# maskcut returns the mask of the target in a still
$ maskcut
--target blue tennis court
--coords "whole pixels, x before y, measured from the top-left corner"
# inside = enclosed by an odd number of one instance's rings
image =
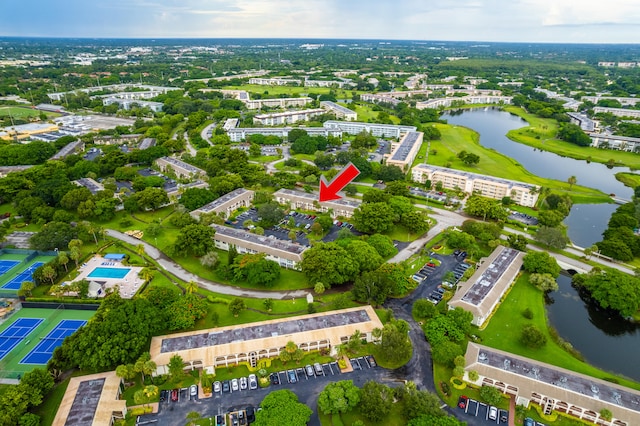
[[[0,275],[4,274],[14,267],[20,263],[19,261],[9,260],[0,260]]]
[[[25,270],[13,278],[9,282],[2,286],[3,289],[15,290],[19,290],[23,281],[33,281],[33,273],[36,269],[44,264],[44,262],[36,262],[30,266]]]
[[[64,339],[72,334],[82,326],[88,322],[84,320],[62,320],[59,324],[44,337],[41,340],[36,347],[31,350],[20,362],[20,364],[46,364],[51,358],[56,347],[61,346]]]
[[[45,320],[41,318],[19,318],[0,334],[0,360],[2,359],[22,341],[27,336]]]

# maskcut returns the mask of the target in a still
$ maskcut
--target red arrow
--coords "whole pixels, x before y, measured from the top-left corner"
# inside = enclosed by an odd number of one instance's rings
[[[343,198],[336,193],[340,191],[361,173],[351,162],[344,169],[339,172],[329,184],[327,184],[325,176],[321,176],[320,181],[320,186],[319,201],[321,202],[335,200]]]

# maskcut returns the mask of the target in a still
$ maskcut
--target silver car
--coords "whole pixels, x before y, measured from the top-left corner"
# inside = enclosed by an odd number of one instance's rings
[[[238,391],[239,389],[239,384],[238,379],[234,378],[233,380],[232,378],[231,385],[232,391]]]
[[[220,393],[221,391],[221,382],[219,381],[215,381],[213,385],[213,391],[216,393]]]
[[[258,385],[256,375],[254,374],[250,374],[249,377],[249,388],[250,390],[254,390],[257,389]]]

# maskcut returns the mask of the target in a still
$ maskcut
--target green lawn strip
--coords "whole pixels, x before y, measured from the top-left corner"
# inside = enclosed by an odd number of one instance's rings
[[[390,412],[385,418],[378,422],[372,422],[364,417],[358,407],[346,413],[340,414],[339,417],[342,421],[342,425],[349,426],[355,423],[358,420],[362,421],[365,426],[403,426],[407,424],[407,421],[404,415],[403,406],[399,401],[392,404]],[[330,426],[334,425],[331,419],[332,415],[326,415],[318,411],[321,426]]]
[[[38,117],[43,112],[46,114],[47,118],[58,117],[62,114],[51,112],[46,112],[38,110],[32,109],[31,107],[9,106],[0,106],[0,116],[11,116],[15,119],[22,119],[32,117]]]
[[[624,184],[625,186],[633,188],[640,186],[640,174],[634,173],[624,172],[620,172],[615,174],[616,179]]]
[[[606,202],[610,201],[607,195],[598,190],[577,185],[570,186],[567,182],[543,178],[532,174],[516,161],[494,150],[483,147],[479,142],[479,136],[475,131],[461,126],[445,124],[436,124],[442,135],[440,140],[431,141],[431,148],[428,163],[444,167],[449,166],[454,169],[530,183],[540,186],[552,188],[559,192],[565,192],[574,197],[586,197],[595,201]],[[456,155],[462,150],[479,156],[480,160],[478,164],[470,166],[463,163]],[[424,162],[424,159],[416,158],[414,165]]]
[[[42,403],[35,408],[34,412],[41,417],[40,422],[41,426],[51,426],[56,415],[70,381],[71,378],[88,374],[85,372],[79,371],[75,371],[72,375],[61,382],[56,384],[54,387],[44,399]]]
[[[394,240],[404,242],[409,242],[413,241],[419,237],[420,235],[415,234],[408,231],[407,228],[401,225],[397,224],[391,230],[384,233],[387,236]]]
[[[312,154],[305,154],[299,153],[301,154],[294,154],[290,157],[300,160],[304,160],[313,161],[315,158],[316,157]]]
[[[558,126],[556,120],[542,118],[525,112],[521,108],[513,106],[507,106],[502,109],[508,112],[519,116],[528,122],[529,126],[510,131],[506,135],[512,140],[537,148],[555,153],[559,155],[581,160],[589,160],[595,162],[606,163],[610,160],[614,160],[619,165],[624,165],[634,169],[640,169],[640,163],[638,154],[629,152],[606,149],[601,149],[593,147],[581,147],[571,143],[556,139],[555,138]]]
[[[280,155],[270,156],[260,155],[262,156],[254,157],[250,157],[249,160],[254,162],[263,163],[267,163],[275,161],[281,159]]]
[[[601,379],[615,378],[621,385],[640,390],[640,383],[617,376],[613,373],[606,372],[577,359],[571,355],[554,342],[549,332],[542,293],[532,285],[528,283],[528,274],[521,275],[484,330],[475,332],[482,338],[482,344],[553,365]],[[523,326],[534,323],[547,338],[547,344],[539,349],[530,349],[520,342],[520,337]],[[533,312],[533,320],[528,320],[522,314],[527,307]]]

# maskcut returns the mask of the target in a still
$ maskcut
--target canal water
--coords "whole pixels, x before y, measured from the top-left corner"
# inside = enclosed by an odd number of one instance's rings
[[[527,122],[519,117],[495,108],[489,107],[454,111],[443,114],[441,118],[445,119],[451,124],[467,127],[479,133],[481,145],[491,148],[515,160],[526,169],[536,175],[565,182],[571,176],[576,176],[579,185],[598,189],[607,194],[614,194],[626,199],[630,199],[634,191],[615,179],[615,173],[630,170],[624,167],[609,168],[603,164],[593,163],[562,156],[512,141],[506,136],[508,131],[527,126]],[[576,205],[565,220],[568,227],[568,235],[575,244],[582,247],[587,247],[601,240],[601,234],[606,229],[609,218],[616,206],[612,204],[606,205]]]
[[[557,280],[559,287],[559,291],[548,293],[546,310],[551,324],[565,340],[569,341],[584,357],[587,362],[601,369],[626,376],[640,382],[640,370],[637,363],[637,351],[640,346],[640,325],[627,321],[615,312],[603,309],[595,302],[589,299],[587,295],[581,296],[577,290],[571,285],[571,278],[566,275],[560,275]]]

